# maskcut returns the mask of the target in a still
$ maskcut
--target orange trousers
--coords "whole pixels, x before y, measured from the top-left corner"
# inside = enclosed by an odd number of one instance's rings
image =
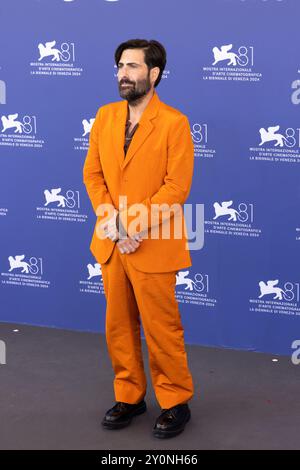
[[[137,403],[145,397],[147,386],[143,363],[140,330],[142,324],[148,350],[151,378],[157,400],[161,408],[169,408],[181,403],[186,403],[194,395],[193,381],[188,366],[184,340],[184,333],[177,301],[175,297],[176,271],[159,273],[148,273],[136,270],[130,261],[130,254],[121,254],[116,244],[107,262],[101,265],[104,289],[106,300],[106,341],[115,376],[114,385],[115,400],[133,404]]]

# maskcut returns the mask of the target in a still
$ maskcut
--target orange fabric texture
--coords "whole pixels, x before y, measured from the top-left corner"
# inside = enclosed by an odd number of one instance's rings
[[[146,379],[143,364],[140,333],[140,327],[142,323],[148,350],[149,362],[152,382],[157,400],[162,408],[169,408],[181,403],[185,403],[192,398],[194,392],[192,377],[188,367],[187,358],[184,343],[184,333],[177,301],[175,295],[176,271],[159,273],[145,273],[137,270],[131,262],[131,254],[121,254],[116,245],[110,258],[102,267],[103,282],[107,305],[106,312],[106,339],[108,349],[115,375],[114,382],[115,400],[130,403],[137,403],[143,399],[146,393]]]
[[[192,265],[188,247],[182,206],[188,196],[192,181],[194,150],[188,118],[179,111],[161,102],[155,91],[141,117],[125,156],[124,152],[125,132],[128,104],[126,100],[116,102],[100,107],[90,133],[90,144],[83,169],[84,182],[97,218],[90,248],[96,259],[101,264],[106,303],[106,340],[115,375],[114,388],[116,401],[137,403],[145,397],[147,387],[142,355],[140,329],[142,323],[148,349],[151,376],[156,396],[161,408],[170,408],[191,399],[194,393],[192,377],[188,367],[184,341],[184,334],[177,300],[175,296],[176,272]],[[131,212],[139,202],[149,209],[155,204],[177,204],[180,209],[175,213],[162,211],[155,220],[143,213],[141,224],[145,234],[155,227],[157,238],[145,237],[136,251],[129,254],[121,254],[115,243],[107,238],[100,239],[97,232],[99,223],[110,218],[113,214],[99,212],[99,205],[111,203],[113,210],[118,210],[121,223],[130,237],[142,229],[133,227],[130,223],[136,215]],[[170,238],[162,238],[160,228],[169,220]],[[178,239],[174,234],[174,227],[179,218],[183,235]],[[121,206],[119,196],[127,196],[127,206]]]
[[[186,268],[192,265],[187,238],[186,228],[183,211],[183,205],[189,194],[192,181],[194,158],[194,150],[188,118],[178,110],[162,102],[155,91],[143,112],[125,157],[124,151],[125,133],[125,126],[128,108],[127,100],[110,103],[99,108],[90,134],[90,143],[83,169],[83,180],[96,215],[97,219],[90,246],[91,251],[100,264],[105,263],[111,254],[115,243],[107,238],[98,238],[97,226],[113,214],[101,213],[97,210],[101,204],[110,204],[120,212],[120,221],[130,237],[142,229],[147,236],[138,250],[131,254],[131,260],[137,269],[146,272],[164,272]],[[157,219],[151,219],[151,209],[157,204],[176,205],[181,209],[176,213],[160,210],[156,213]],[[131,223],[139,213],[133,212],[141,202],[148,211],[141,218],[141,224],[135,228]],[[170,221],[170,238],[163,238],[160,231],[166,221]],[[181,224],[181,236],[174,235],[174,224]],[[119,206],[119,196],[127,196],[127,205]],[[155,238],[150,235],[151,227],[156,230]]]

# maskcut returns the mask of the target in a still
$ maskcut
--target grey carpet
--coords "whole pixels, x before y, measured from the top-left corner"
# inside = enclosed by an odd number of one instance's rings
[[[147,347],[143,340],[143,348],[148,384],[146,399],[148,412],[134,419],[129,427],[116,431],[103,430],[100,423],[106,410],[114,405],[113,384],[113,374],[104,336],[99,334],[4,323],[0,323],[0,339],[6,341],[7,355],[6,365],[0,365],[1,386],[0,391],[1,417],[0,424],[0,449],[97,449],[101,450],[130,449],[167,449],[171,450],[214,449],[299,449],[300,409],[300,366],[293,365],[289,357],[278,357],[278,362],[272,362],[273,355],[186,345],[188,358],[195,385],[195,396],[190,402],[192,417],[184,432],[172,439],[160,440],[152,436],[151,431],[160,410],[153,391],[149,373]]]

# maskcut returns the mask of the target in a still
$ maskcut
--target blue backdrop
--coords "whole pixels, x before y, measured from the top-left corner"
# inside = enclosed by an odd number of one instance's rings
[[[299,168],[300,162],[300,77],[299,30],[300,2],[293,0],[114,0],[0,0],[0,59],[0,231],[1,235],[0,256],[0,321],[104,332],[105,308],[101,269],[88,249],[96,220],[82,180],[82,169],[88,146],[89,132],[99,106],[119,99],[114,52],[119,43],[131,38],[157,39],[164,44],[168,55],[163,79],[156,90],[161,100],[185,113],[189,117],[195,149],[195,163],[192,189],[187,203],[204,204],[205,218],[205,237],[203,249],[191,251],[193,266],[186,272],[179,272],[176,289],[187,343],[286,354],[290,354],[292,342],[300,337],[299,280],[300,206]]]

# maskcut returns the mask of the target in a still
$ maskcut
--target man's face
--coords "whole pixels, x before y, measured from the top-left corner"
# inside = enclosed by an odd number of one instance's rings
[[[118,83],[120,96],[125,99],[130,103],[134,103],[135,102],[147,94],[151,89],[150,72],[144,60],[144,53],[142,49],[125,49],[120,58],[118,66]]]

